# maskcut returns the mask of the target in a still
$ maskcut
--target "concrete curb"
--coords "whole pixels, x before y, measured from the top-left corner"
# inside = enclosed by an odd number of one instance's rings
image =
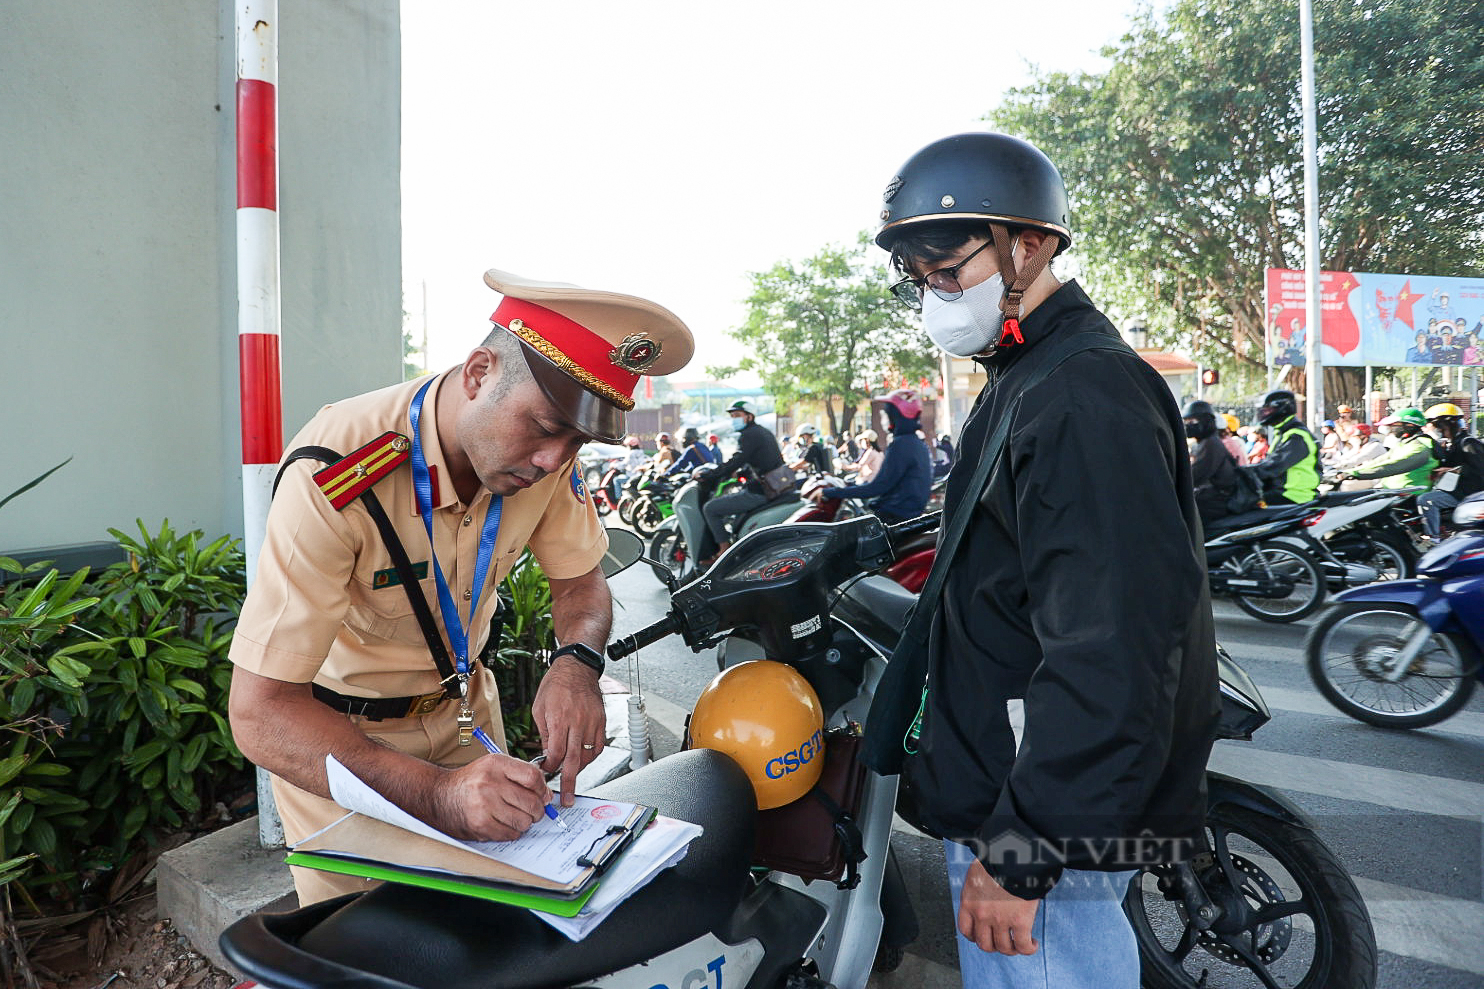
[[[299,906],[282,848],[263,849],[259,843],[256,815],[162,854],[156,872],[157,915],[171,920],[176,930],[218,967],[235,972],[218,949],[219,935],[230,925],[248,914],[265,910],[286,912]],[[600,755],[579,774],[576,788],[580,793],[622,775],[629,768],[628,693],[618,682],[604,676],[602,686],[609,741]]]

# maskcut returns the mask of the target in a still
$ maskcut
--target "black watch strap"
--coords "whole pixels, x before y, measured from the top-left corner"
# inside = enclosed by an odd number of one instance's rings
[[[595,671],[601,674],[606,670],[603,655],[587,644],[579,642],[560,647],[550,654],[550,663],[554,663],[561,656],[572,656]]]

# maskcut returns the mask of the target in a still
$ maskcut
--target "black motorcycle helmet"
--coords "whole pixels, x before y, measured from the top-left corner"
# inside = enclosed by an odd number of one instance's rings
[[[1202,440],[1214,434],[1216,430],[1216,414],[1214,408],[1208,402],[1201,400],[1193,400],[1186,405],[1182,413],[1185,424],[1186,435],[1197,440]]]
[[[903,232],[925,222],[951,220],[985,221],[1012,227],[1037,227],[1058,235],[1058,254],[1072,244],[1066,189],[1059,172],[1047,156],[1029,142],[1004,134],[976,131],[941,139],[919,150],[903,164],[885,190],[875,242],[888,251]]]
[[[1286,390],[1274,390],[1265,396],[1258,411],[1258,422],[1262,425],[1275,425],[1297,414],[1297,400],[1293,392]]]
[[[699,443],[700,439],[699,434],[697,429],[693,427],[689,427],[684,430],[682,439],[684,447]]]

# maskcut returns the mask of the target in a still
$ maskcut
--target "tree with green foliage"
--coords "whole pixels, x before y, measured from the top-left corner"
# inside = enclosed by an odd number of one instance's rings
[[[904,377],[913,382],[924,376],[936,376],[936,353],[910,313],[889,295],[890,274],[864,232],[853,247],[829,246],[802,262],[782,261],[766,271],[750,273],[753,285],[746,322],[729,334],[746,345],[748,354],[736,367],[707,369],[710,374],[722,379],[739,370],[754,371],[781,405],[807,397],[824,403],[829,434],[838,436],[851,430],[855,413],[870,397],[871,382]]]
[[[1263,365],[1263,283],[1267,267],[1303,267],[1303,183],[1299,8],[1289,0],[1177,0],[1162,18],[1145,9],[1119,44],[1103,50],[1111,65],[1102,73],[1048,73],[1010,95],[988,120],[1037,144],[1057,163],[1068,183],[1076,250],[1096,295],[1114,310],[1146,321],[1157,343],[1187,346],[1200,360],[1239,370]],[[1475,5],[1447,0],[1331,0],[1314,5],[1322,263],[1324,269],[1480,276],[1484,266],[1484,39]]]

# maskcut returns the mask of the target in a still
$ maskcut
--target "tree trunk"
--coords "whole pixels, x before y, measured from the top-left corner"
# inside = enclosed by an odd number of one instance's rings
[[[834,436],[838,436],[837,423],[837,419],[834,407],[834,396],[826,396],[824,405],[828,423],[829,435]]]

